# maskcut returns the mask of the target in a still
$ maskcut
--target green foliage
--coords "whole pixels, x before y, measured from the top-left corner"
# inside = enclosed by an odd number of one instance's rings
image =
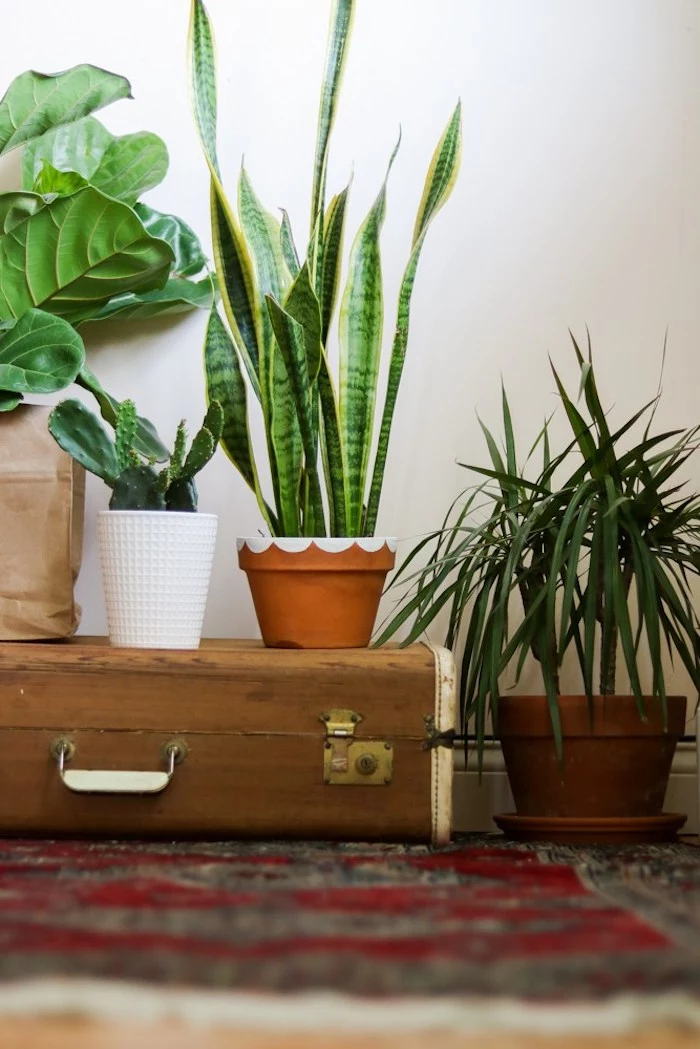
[[[128,80],[93,66],[81,65],[52,76],[29,71],[14,79],[0,102],[0,155],[22,146],[22,189],[0,193],[0,410],[9,410],[21,402],[23,392],[54,392],[76,380],[95,394],[108,422],[118,406],[84,367],[84,347],[75,327],[86,322],[110,318],[148,317],[213,306],[213,286],[199,242],[190,228],[174,216],[163,215],[138,202],[139,195],[161,182],[168,168],[168,151],[158,136],[146,131],[114,137],[92,114],[107,104],[131,95]],[[159,459],[163,450],[152,427],[136,419],[138,450]],[[16,351],[22,345],[21,363]]]
[[[197,492],[194,478],[213,456],[221,436],[223,424],[223,412],[218,402],[211,402],[203,423],[186,454],[186,434],[184,421],[178,427],[173,452],[164,468],[157,472],[153,460],[144,461],[135,445],[138,437],[138,418],[134,403],[128,399],[118,406],[114,423],[114,439],[110,438],[97,417],[79,400],[67,400],[60,403],[50,414],[49,430],[61,448],[89,471],[103,479],[112,489],[110,510],[165,510],[194,512],[197,508]]]
[[[616,691],[618,657],[620,652],[642,717],[649,693],[667,710],[663,656],[678,657],[700,692],[700,622],[693,603],[691,584],[700,572],[700,496],[688,490],[679,473],[699,443],[700,427],[650,434],[658,395],[612,433],[598,394],[589,345],[586,359],[573,339],[581,377],[582,408],[578,406],[552,368],[560,399],[571,429],[571,440],[556,457],[550,454],[549,424],[546,420],[524,465],[519,464],[508,399],[503,391],[503,455],[492,433],[482,423],[491,465],[466,467],[483,479],[457,499],[439,530],[423,539],[406,558],[393,584],[410,584],[403,603],[376,643],[382,643],[408,623],[407,643],[419,638],[442,609],[449,608],[448,647],[461,643],[461,689],[465,719],[473,717],[481,756],[489,708],[497,725],[501,677],[513,666],[516,685],[530,652],[539,663],[557,745],[561,751],[559,711],[559,672],[566,652],[574,649],[585,695],[593,697],[597,661],[599,694],[612,696]],[[528,478],[527,466],[534,452],[541,454],[541,468]],[[647,656],[651,667],[651,689],[642,690],[642,678]],[[513,618],[512,599],[520,602],[522,617]],[[635,427],[644,426],[641,435],[631,444]],[[429,553],[424,569],[414,568]]]
[[[340,301],[340,375],[335,383],[328,366],[327,349],[340,290],[348,186],[325,204],[329,146],[351,34],[354,0],[334,0],[319,110],[310,217],[310,240],[305,258],[300,258],[286,211],[281,210],[281,222],[260,204],[245,168],[241,170],[235,211],[221,182],[216,145],[217,103],[213,35],[203,0],[192,0],[190,33],[193,109],[210,174],[212,197],[212,233],[217,279],[228,329],[214,307],[211,313],[204,350],[209,399],[222,402],[224,417],[222,447],[254,493],[268,529],[277,536],[370,535],[374,533],[394,410],[408,341],[410,303],[419,256],[429,224],[450,195],[458,171],[461,146],[460,105],[456,107],[432,159],[416,221],[412,247],[401,289],[378,440],[374,440],[379,385],[383,315],[383,283],[380,252],[380,234],[385,211],[386,179],[351,248],[347,282]],[[250,438],[249,406],[254,402],[261,415],[266,439],[269,492],[263,489]]]

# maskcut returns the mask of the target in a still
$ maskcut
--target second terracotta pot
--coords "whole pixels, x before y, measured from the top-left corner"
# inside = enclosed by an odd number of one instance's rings
[[[586,696],[561,696],[559,700],[563,739],[563,763],[557,758],[546,697],[540,696],[510,696],[499,699],[498,733],[518,816],[531,818],[602,819],[628,819],[655,818],[661,814],[675,748],[685,728],[686,698],[678,696],[667,697],[668,724],[664,727],[660,700],[652,697],[646,698],[647,718],[642,721],[633,695],[593,696],[592,721]]]
[[[317,539],[253,538],[238,540],[239,565],[247,575],[263,640],[268,647],[313,649],[366,647],[370,641],[386,576],[395,564],[396,540],[383,538],[339,539]]]

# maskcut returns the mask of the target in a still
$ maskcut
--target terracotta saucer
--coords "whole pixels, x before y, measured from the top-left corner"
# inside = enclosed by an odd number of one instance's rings
[[[523,841],[546,841],[561,844],[631,844],[665,842],[675,841],[678,830],[685,824],[687,817],[681,814],[671,813],[653,817],[621,818],[596,818],[528,817],[509,813],[494,816],[494,823],[511,839]]]

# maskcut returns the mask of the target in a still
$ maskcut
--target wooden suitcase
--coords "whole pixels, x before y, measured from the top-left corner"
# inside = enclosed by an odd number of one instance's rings
[[[448,842],[451,832],[452,756],[448,740],[455,723],[454,664],[447,650],[418,645],[403,649],[324,651],[269,650],[254,642],[208,641],[196,652],[111,648],[104,639],[77,638],[62,644],[0,644],[0,834],[35,835],[178,837],[278,837]]]

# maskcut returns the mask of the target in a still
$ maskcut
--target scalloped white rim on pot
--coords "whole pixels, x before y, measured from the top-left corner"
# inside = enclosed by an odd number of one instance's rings
[[[358,537],[354,538],[328,537],[301,538],[291,537],[261,537],[243,537],[237,539],[237,547],[239,551],[245,547],[252,553],[261,553],[273,546],[290,553],[302,552],[306,550],[313,544],[318,548],[330,553],[337,553],[345,551],[356,545],[368,552],[376,552],[386,545],[391,552],[395,552],[397,548],[397,542],[396,538],[376,537]]]
[[[117,647],[194,649],[199,648],[216,540],[218,517],[214,514],[162,511],[123,511],[109,510],[98,512],[98,535],[110,642]]]

